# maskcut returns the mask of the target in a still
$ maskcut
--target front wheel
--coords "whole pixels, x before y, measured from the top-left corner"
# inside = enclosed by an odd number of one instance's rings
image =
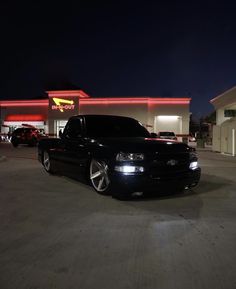
[[[46,151],[43,152],[42,161],[44,168],[47,172],[52,174],[53,172],[54,174],[54,169],[53,171],[52,166],[50,156],[48,152]]]
[[[36,146],[37,142],[37,139],[34,137],[30,140],[29,145],[30,146]]]
[[[97,192],[101,194],[108,195],[110,192],[110,187],[111,185],[108,173],[108,166],[106,162],[107,161],[104,161],[92,159],[90,165],[89,171],[89,175],[90,181],[93,187]]]
[[[108,166],[106,161],[102,160],[100,160],[92,159],[90,163],[89,174],[90,181],[94,189],[100,194],[107,195],[111,195],[115,198],[121,200],[126,200],[130,199],[131,194],[118,186],[115,186],[111,181],[109,177],[109,171]]]

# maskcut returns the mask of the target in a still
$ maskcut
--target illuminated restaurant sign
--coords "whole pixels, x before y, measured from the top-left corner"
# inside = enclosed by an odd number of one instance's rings
[[[73,115],[79,114],[78,113],[79,101],[77,96],[67,96],[69,97],[64,96],[62,97],[50,97],[49,100],[49,116],[50,118],[59,119],[66,119]]]
[[[54,110],[59,110],[60,112],[64,112],[64,110],[74,110],[75,107],[74,100],[69,100],[57,98],[52,98],[55,104],[51,106],[51,109]]]

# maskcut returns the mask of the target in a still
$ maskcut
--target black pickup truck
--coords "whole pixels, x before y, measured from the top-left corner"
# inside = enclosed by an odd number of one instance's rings
[[[129,196],[134,192],[142,192],[150,189],[159,192],[163,190],[167,191],[172,189],[179,191],[196,186],[200,180],[201,170],[198,165],[197,156],[195,150],[184,143],[171,140],[165,140],[156,138],[154,134],[149,133],[145,127],[135,119],[127,117],[107,115],[79,115],[74,116],[69,119],[63,132],[59,138],[55,139],[41,139],[38,145],[38,158],[48,173],[53,173],[60,172],[60,174],[71,173],[78,176],[85,175],[88,179],[90,183],[97,192],[103,194],[111,194],[118,198],[125,198]]]

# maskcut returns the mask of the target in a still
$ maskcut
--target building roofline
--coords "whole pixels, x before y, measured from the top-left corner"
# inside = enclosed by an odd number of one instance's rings
[[[236,86],[235,86],[231,88],[222,93],[214,98],[210,100],[210,103],[212,103],[219,99],[220,98],[227,93],[231,92],[232,90],[236,89]]]
[[[36,99],[32,100],[4,100],[0,101],[0,106],[6,107],[17,106],[47,106],[49,102],[49,100],[47,99]]]
[[[77,96],[80,98],[89,98],[90,96],[82,90],[80,89],[76,90],[47,90],[46,93],[47,93],[49,97],[60,96],[64,97]]]
[[[162,97],[164,98],[157,97],[159,98],[151,97],[110,97],[106,98],[102,97],[96,98],[84,97],[86,98],[80,98],[80,104],[120,104],[174,104],[189,104],[191,100],[192,99],[187,97],[177,98],[168,98]],[[49,99],[36,99],[32,100],[4,100],[0,101],[0,106],[3,107],[11,107],[16,106],[20,107],[27,106],[48,106],[49,104]]]

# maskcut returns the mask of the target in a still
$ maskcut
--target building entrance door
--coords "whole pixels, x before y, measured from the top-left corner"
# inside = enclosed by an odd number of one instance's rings
[[[54,121],[56,122],[56,137],[59,137],[59,132],[61,129],[62,133],[64,129],[67,122],[67,120],[58,120]]]
[[[155,117],[154,130],[157,134],[160,131],[171,131],[175,133],[176,134],[182,134],[182,118],[181,116],[165,115],[160,115]]]

